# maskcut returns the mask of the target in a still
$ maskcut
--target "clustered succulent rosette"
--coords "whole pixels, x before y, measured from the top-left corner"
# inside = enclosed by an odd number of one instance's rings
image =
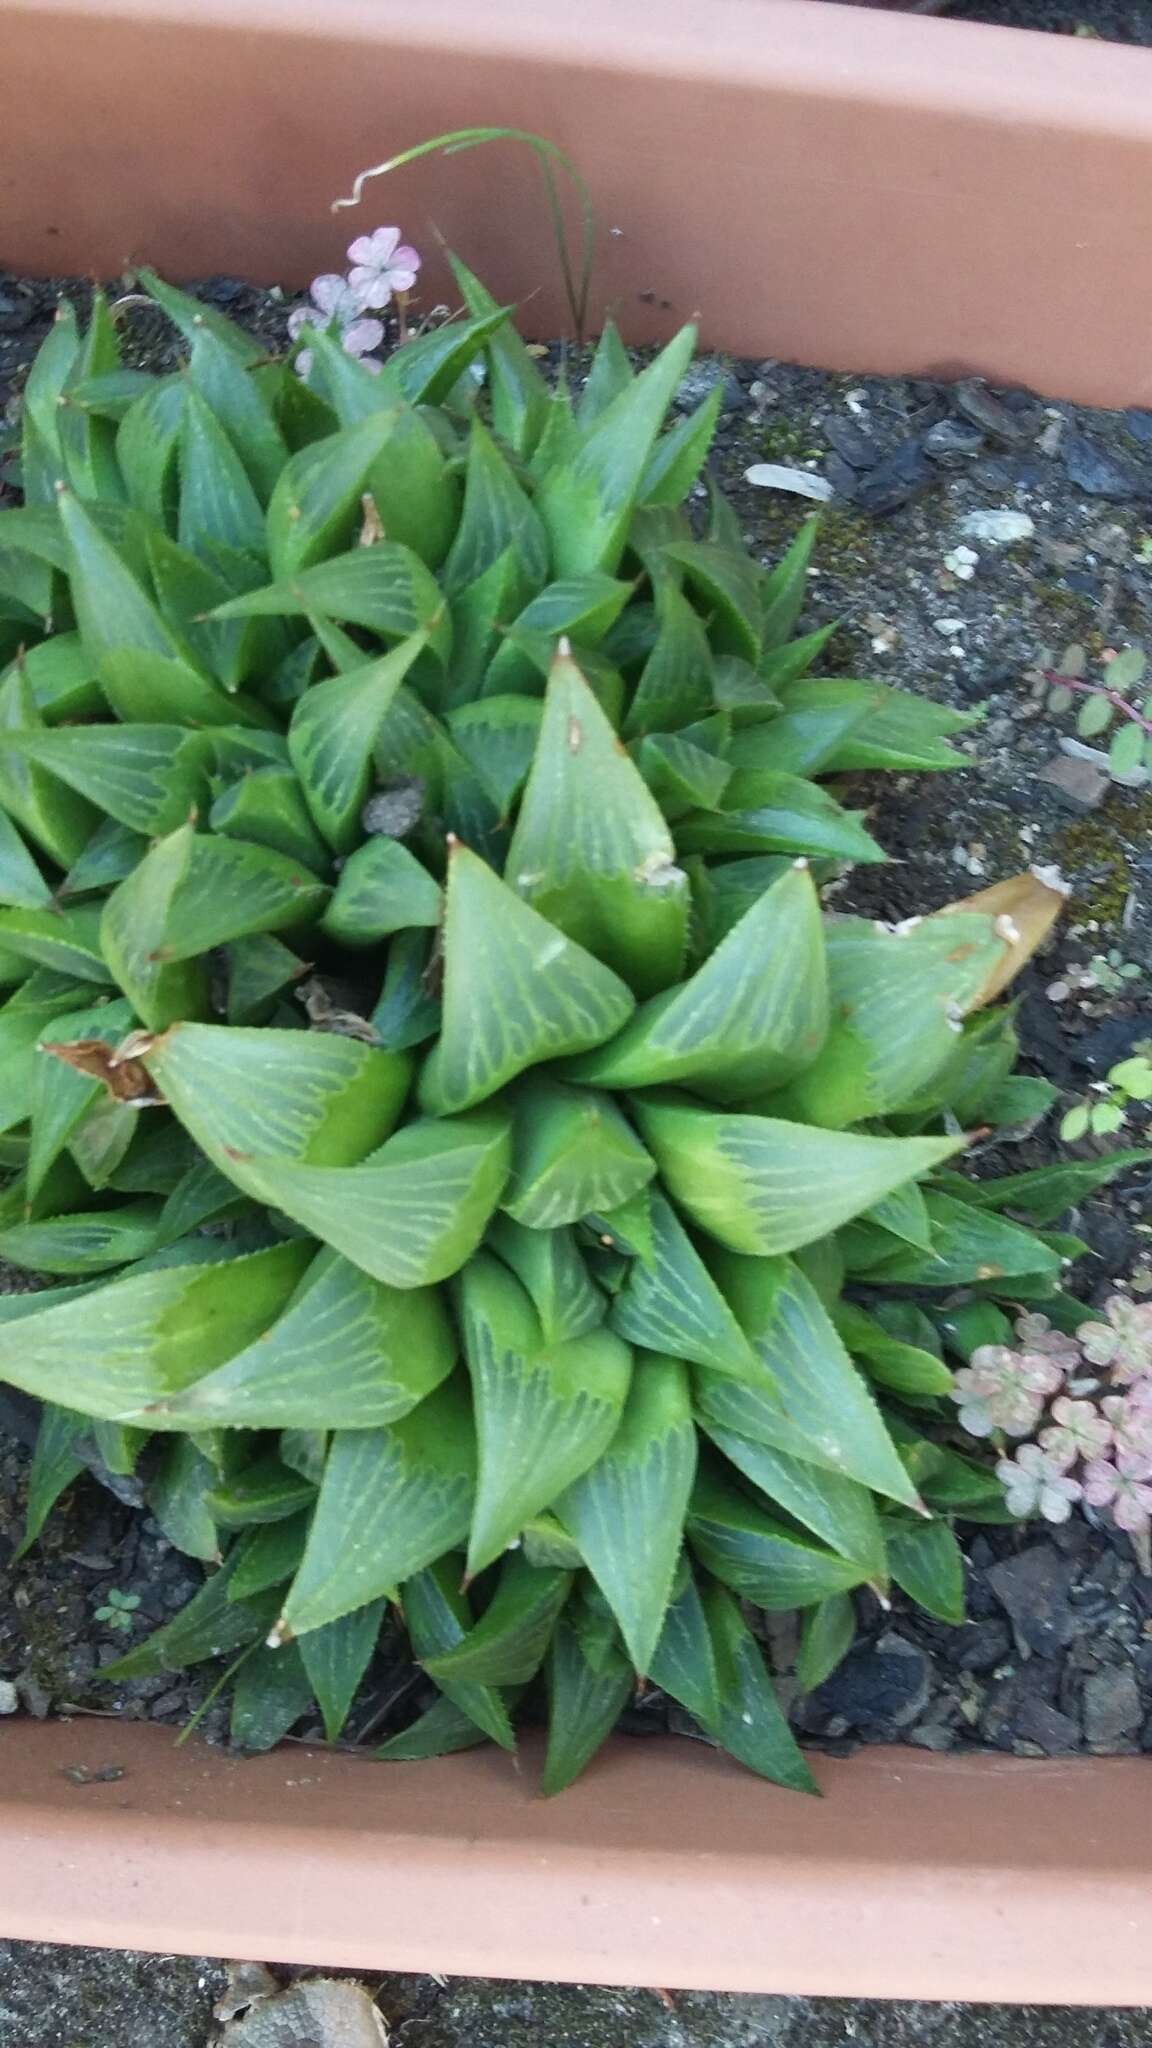
[[[0,1015],[0,1256],[55,1284],[0,1298],[0,1376],[46,1404],[32,1480],[29,1541],[94,1440],[107,1466],[138,1473],[170,1540],[211,1568],[191,1606],[117,1666],[125,1675],[231,1658],[236,1739],[266,1747],[318,1704],[330,1737],[339,1736],[382,1636],[402,1627],[427,1678],[422,1713],[381,1752],[411,1758],[489,1738],[511,1748],[515,1707],[549,1722],[544,1785],[556,1790],[584,1765],[644,1675],[750,1767],[796,1787],[809,1784],[748,1620],[749,1607],[805,1610],[800,1682],[817,1683],[852,1638],[851,1589],[896,1583],[947,1620],[962,1614],[961,1568],[949,1514],[1004,1515],[996,1476],[939,1441],[953,1374],[996,1293],[1069,1317],[1058,1280],[1069,1245],[1001,1214],[1062,1207],[1111,1162],[977,1185],[946,1166],[970,1129],[1034,1118],[1052,1091],[1016,1074],[1011,1011],[988,1007],[1020,945],[997,901],[888,927],[823,913],[817,883],[844,864],[883,858],[861,819],[810,778],[839,771],[947,768],[958,717],[873,683],[812,678],[828,628],[795,638],[813,529],[769,572],[750,557],[718,492],[701,527],[684,510],[704,465],[719,399],[665,423],[694,344],[685,330],[638,375],[609,328],[578,400],[550,389],[506,316],[461,266],[467,318],[409,341],[374,375],[312,325],[304,380],[207,307],[146,279],[190,346],[185,368],[159,377],[121,366],[116,325],[98,295],[85,334],[65,307],[29,375],[22,418],[22,506],[0,513],[0,979],[10,992]]]

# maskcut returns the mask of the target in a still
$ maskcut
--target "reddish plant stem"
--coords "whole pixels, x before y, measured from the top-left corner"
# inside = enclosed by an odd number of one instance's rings
[[[1138,725],[1146,735],[1152,736],[1152,720],[1143,716],[1136,707],[1118,693],[1103,686],[1047,669],[1044,673],[1045,680],[1050,686],[1064,688],[1072,692],[1103,698],[1120,714]]]

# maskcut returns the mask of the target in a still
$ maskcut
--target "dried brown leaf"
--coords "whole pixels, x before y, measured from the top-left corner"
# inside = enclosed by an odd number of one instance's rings
[[[979,912],[996,918],[998,932],[1005,943],[1003,958],[992,970],[968,1009],[972,1010],[987,1006],[1003,992],[1047,938],[1066,905],[1068,890],[1055,868],[1033,868],[944,907],[939,916],[959,912]]]
[[[67,1042],[43,1041],[38,1048],[92,1079],[100,1081],[110,1099],[138,1107],[162,1105],[164,1098],[157,1091],[145,1068],[134,1055],[132,1047],[139,1034],[134,1034],[117,1049],[98,1039],[83,1039]]]
[[[318,1978],[298,1982],[271,1998],[263,1998],[225,2026],[222,2037],[223,2048],[387,2048],[389,2030],[366,1989],[352,1981]]]

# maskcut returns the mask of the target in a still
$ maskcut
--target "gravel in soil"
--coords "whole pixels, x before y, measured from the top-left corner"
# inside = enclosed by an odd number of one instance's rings
[[[386,1975],[367,1985],[387,2023],[392,2048],[851,2048],[1079,2048],[1150,2048],[1152,2017],[1148,2012],[861,2001],[653,1990]],[[204,2048],[229,2036],[212,2025],[211,2007],[224,1981],[224,1965],[200,1958],[162,1957],[0,1942],[0,2048]],[[307,2048],[336,2048],[336,2043],[308,2041]]]
[[[1152,5],[1149,0],[955,0],[946,9],[948,17],[1152,47]]]
[[[984,716],[960,742],[974,772],[962,776],[859,779],[845,793],[874,809],[872,827],[894,857],[890,866],[857,871],[840,902],[888,918],[934,907],[1035,862],[1060,864],[1073,888],[1068,919],[1023,983],[1020,1029],[1025,1060],[1074,1100],[1152,1031],[1152,793],[1118,787],[1061,748],[1071,722],[1049,712],[1042,671],[1077,641],[1098,676],[1106,649],[1148,640],[1152,602],[1152,413],[1081,408],[979,383],[834,375],[778,363],[701,358],[684,382],[683,405],[723,386],[714,468],[736,503],[750,546],[775,560],[810,507],[803,499],[745,484],[744,470],[761,461],[808,469],[831,482],[806,622],[838,621],[825,664],[831,674],[872,675]],[[1078,1519],[1061,1530],[968,1531],[970,1623],[951,1631],[898,1601],[890,1614],[861,1599],[859,1643],[821,1693],[792,1704],[799,1728],[813,1741],[908,1740],[933,1749],[981,1744],[1025,1755],[1152,1748],[1152,1582],[1139,1578],[1126,1540]],[[102,1686],[100,1669],[185,1600],[196,1576],[150,1519],[85,1479],[27,1560],[0,1578],[0,1669],[28,1712],[78,1705],[179,1723],[201,1701],[207,1682],[201,1674]],[[1089,1300],[1105,1296],[1117,1280],[1152,1289],[1149,1175],[1135,1174],[1087,1203],[1069,1221],[1093,1248],[1073,1282]],[[56,288],[0,276],[0,405],[14,388],[50,322]],[[203,294],[279,347],[287,311],[282,295],[212,279]],[[26,1450],[0,1437],[0,1565],[16,1544]],[[383,1729],[412,1713],[411,1679],[386,1653],[364,1704]],[[135,305],[126,312],[132,358],[162,368],[176,356],[165,322]],[[1016,1169],[1042,1164],[1058,1150],[1052,1120],[996,1162]],[[94,1620],[111,1587],[140,1598],[127,1633]],[[775,1630],[774,1662],[787,1670],[789,1641]],[[219,1734],[220,1709],[204,1725]]]

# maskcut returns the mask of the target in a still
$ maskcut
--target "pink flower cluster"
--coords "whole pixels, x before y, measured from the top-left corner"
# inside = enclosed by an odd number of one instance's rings
[[[364,317],[384,310],[395,297],[401,297],[414,286],[422,259],[413,248],[401,242],[399,227],[387,226],[355,239],[348,249],[349,268],[345,274],[325,274],[313,279],[310,289],[312,304],[295,309],[288,318],[289,337],[296,340],[308,326],[326,328],[334,322],[346,351],[375,373],[382,365],[369,353],[384,340],[384,324],[376,317]],[[306,376],[312,360],[311,351],[303,349],[295,360],[300,376]]]
[[[1031,1439],[1000,1459],[996,1469],[1011,1513],[1024,1517],[1037,1513],[1053,1523],[1064,1522],[1079,1501],[1101,1510],[1133,1538],[1145,1569],[1152,1569],[1152,1307],[1115,1294],[1104,1306],[1104,1320],[1086,1321],[1072,1337],[1051,1328],[1043,1315],[1023,1314],[1014,1326],[1020,1349],[998,1344],[979,1347],[954,1380],[960,1423],[973,1436]]]

